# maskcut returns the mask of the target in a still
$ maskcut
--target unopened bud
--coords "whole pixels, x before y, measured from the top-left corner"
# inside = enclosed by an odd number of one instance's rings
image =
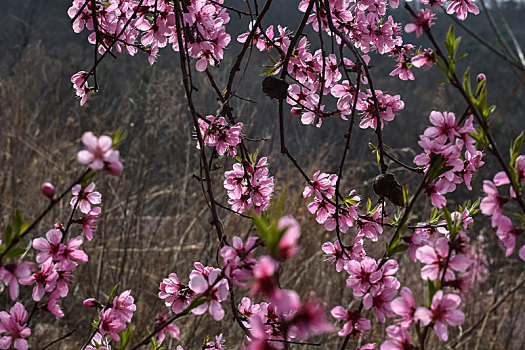
[[[42,184],[41,189],[42,194],[52,200],[54,199],[55,195],[55,191],[54,187],[51,183],[47,182],[46,182]]]
[[[477,79],[476,77],[478,83],[482,82],[480,81],[485,81],[486,79],[486,78],[485,74],[481,73],[477,75]]]
[[[84,299],[83,306],[86,308],[98,308],[102,309],[103,307],[103,306],[99,301],[94,298],[89,298],[85,300]]]

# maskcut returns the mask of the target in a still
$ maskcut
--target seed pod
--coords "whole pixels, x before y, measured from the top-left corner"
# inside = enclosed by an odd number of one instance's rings
[[[269,76],[264,79],[262,83],[262,87],[263,93],[271,98],[282,99],[286,98],[287,94],[287,91],[289,84],[284,81],[285,80],[278,79],[272,76]]]
[[[374,179],[373,184],[373,188],[375,193],[381,197],[385,197],[393,204],[397,206],[403,206],[404,202],[403,193],[401,185],[397,182],[394,175],[389,173],[379,175]]]

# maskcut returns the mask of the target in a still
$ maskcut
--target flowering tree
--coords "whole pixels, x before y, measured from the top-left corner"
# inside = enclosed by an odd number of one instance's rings
[[[94,309],[93,331],[82,349],[111,349],[111,344],[136,349],[148,344],[159,350],[168,337],[179,339],[184,347],[184,337],[174,321],[208,312],[218,322],[228,315],[234,318],[243,337],[243,349],[279,349],[297,345],[323,345],[306,341],[310,335],[336,332],[342,338],[340,348],[346,349],[351,340],[366,339],[373,319],[388,324],[382,344],[363,344],[359,349],[424,349],[433,331],[440,342],[449,340],[449,327],[461,326],[466,316],[460,307],[478,264],[472,258],[472,241],[468,234],[478,212],[491,217],[491,222],[509,257],[516,249],[525,221],[524,187],[525,181],[525,156],[520,155],[523,132],[512,142],[509,163],[490,133],[489,120],[495,109],[487,106],[487,78],[478,74],[474,90],[468,68],[460,79],[455,64],[461,58],[459,44],[452,25],[442,46],[430,31],[440,8],[462,20],[480,11],[470,0],[438,1],[419,1],[425,7],[417,13],[408,2],[403,6],[413,18],[404,31],[429,38],[432,48],[416,48],[392,16],[402,10],[398,1],[303,0],[297,3],[302,22],[292,30],[279,24],[263,25],[273,2],[246,1],[242,10],[219,0],[109,0],[74,0],[68,12],[75,32],[89,31],[88,41],[95,46],[92,69],[74,74],[70,80],[82,106],[99,90],[97,67],[107,55],[147,53],[149,63],[153,66],[160,49],[170,46],[178,55],[181,78],[197,142],[204,199],[210,211],[219,247],[215,266],[206,266],[197,261],[187,279],[171,272],[160,284],[159,296],[168,308],[157,315],[153,331],[133,330],[132,319],[137,308],[130,290],[111,289],[106,300],[86,299],[83,306]],[[121,132],[97,137],[88,131],[81,138],[86,149],[78,151],[77,162],[88,168],[59,196],[50,182],[42,185],[42,194],[51,201],[47,209],[32,223],[26,223],[20,211],[7,228],[0,251],[0,276],[15,306],[0,314],[0,348],[27,349],[30,321],[36,310],[47,311],[57,317],[65,316],[59,302],[69,294],[69,282],[78,263],[88,263],[89,257],[82,249],[84,237],[91,242],[101,210],[102,195],[96,191],[95,176],[99,171],[118,177],[124,170],[117,147],[123,138]],[[245,99],[238,90],[252,50],[268,52],[271,62],[263,74],[262,92],[279,103],[275,114],[279,129],[281,154],[291,162],[304,186],[305,205],[322,229],[332,233],[332,239],[318,246],[334,264],[336,272],[345,274],[352,300],[325,300],[301,298],[295,290],[283,288],[278,277],[283,268],[298,269],[291,261],[302,245],[299,224],[293,217],[285,215],[284,196],[276,191],[276,183],[270,171],[271,159],[250,148],[232,101]],[[381,90],[372,77],[373,54],[392,57],[391,75],[402,80],[415,80],[411,69],[437,66],[467,106],[462,112],[431,111],[428,125],[418,143],[422,150],[409,165],[395,158],[382,140],[389,123],[395,123],[406,105],[400,96]],[[303,124],[319,128],[337,117],[348,123],[337,173],[328,173],[321,169],[310,176],[287,147],[284,119],[288,112]],[[360,129],[373,129],[377,142],[370,145],[378,164],[378,173],[372,184],[376,197],[367,199],[355,189],[343,189],[342,181],[356,120]],[[459,207],[447,207],[447,197],[461,185],[472,191],[471,183],[487,152],[495,158],[501,169],[492,180],[483,180],[484,198],[469,198]],[[232,14],[251,18],[246,32],[233,39],[243,44],[221,85],[214,76],[232,39],[226,28]],[[20,244],[55,205],[71,192],[71,213],[63,225],[59,220],[44,236],[34,238],[29,248]],[[421,284],[427,292],[415,297],[416,288],[402,285],[397,275],[403,254],[420,265]],[[202,73],[220,104],[218,111],[203,111],[195,101],[195,75]],[[246,219],[246,224],[255,227],[259,235],[243,239],[223,228],[219,209]],[[420,183],[412,193],[388,170],[391,161],[420,176]],[[229,158],[233,164],[217,184],[212,173],[217,157]],[[19,284],[32,286],[33,310],[29,314],[19,298]],[[219,328],[217,337],[204,341],[203,349],[223,349],[225,341]],[[430,204],[429,213],[415,213],[414,206],[424,196]],[[228,207],[216,200],[218,190],[228,195]],[[379,241],[387,243],[380,255],[370,253]],[[82,234],[68,239],[73,227],[81,228]],[[509,186],[509,197],[500,194],[499,187]],[[519,257],[525,261],[525,246],[519,248]],[[313,50],[312,39],[319,40],[319,49]],[[36,264],[24,257],[35,255]],[[335,327],[328,315],[339,321]]]

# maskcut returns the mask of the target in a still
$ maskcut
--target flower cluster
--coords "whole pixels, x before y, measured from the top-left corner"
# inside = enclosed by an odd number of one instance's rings
[[[225,26],[229,21],[229,16],[226,10],[221,6],[223,0],[208,1],[204,0],[184,2],[180,5],[165,1],[112,0],[108,2],[94,2],[95,8],[89,0],[74,0],[67,14],[73,19],[73,29],[77,34],[86,29],[91,32],[88,38],[89,42],[96,45],[99,53],[103,55],[108,51],[115,51],[133,56],[140,50],[148,53],[150,65],[154,63],[159,50],[171,43],[173,50],[178,51],[181,43],[187,49],[190,57],[197,59],[196,66],[197,71],[205,71],[208,65],[217,66],[223,57],[225,48],[231,40],[230,36],[226,33]],[[92,73],[82,71],[75,74],[71,80],[82,105],[86,102],[88,92],[94,90],[87,85],[87,79]],[[185,7],[177,10],[178,6]]]
[[[86,299],[84,302],[84,306],[89,308],[94,307],[102,308],[99,313],[100,318],[97,329],[99,336],[96,335],[94,338],[102,339],[102,336],[107,335],[113,339],[119,341],[120,337],[118,334],[126,329],[128,323],[130,323],[134,313],[136,310],[136,306],[130,290],[126,290],[114,298],[111,305],[105,307],[95,299]],[[96,341],[100,344],[101,342]]]
[[[509,193],[509,197],[505,197],[499,193],[498,187],[510,184],[511,183],[506,173],[502,171],[497,173],[494,177],[492,181],[488,180],[484,180],[483,185],[483,190],[486,195],[481,202],[480,207],[483,214],[491,217],[492,227],[497,228],[497,236],[506,249],[506,256],[510,255],[514,252],[516,243],[516,237],[524,232],[524,229],[513,224],[511,218],[503,214],[503,206],[511,200],[522,194],[517,194],[512,186],[510,186]],[[522,187],[525,182],[525,155],[521,155],[516,158],[515,163],[511,169],[516,180],[518,187]],[[525,260],[525,245],[519,249],[519,255],[522,260]]]
[[[233,170],[225,172],[224,188],[226,189],[229,197],[228,203],[232,206],[232,210],[238,213],[242,213],[251,208],[260,215],[262,211],[267,211],[274,188],[274,178],[269,176],[269,171],[267,167],[267,158],[263,157],[256,164],[254,160],[251,164],[247,162],[233,164]]]
[[[230,127],[224,117],[215,118],[214,116],[207,116],[206,120],[200,119],[198,120],[201,135],[202,135],[205,145],[215,147],[219,155],[222,155],[226,152],[233,157],[237,156],[237,151],[235,147],[241,142],[241,133],[243,125],[242,123],[237,123]],[[200,148],[199,143],[196,148]]]
[[[419,145],[424,149],[424,153],[417,155],[413,161],[418,165],[424,167],[425,173],[432,171],[428,176],[430,181],[427,185],[425,192],[435,207],[442,208],[446,203],[445,195],[455,190],[457,185],[463,182],[470,191],[472,178],[475,172],[485,163],[481,160],[483,153],[475,149],[475,139],[468,133],[476,133],[473,123],[473,116],[468,117],[463,126],[459,126],[454,113],[433,111],[430,115],[430,120],[433,126],[427,128],[420,137]],[[461,153],[465,147],[465,153]]]

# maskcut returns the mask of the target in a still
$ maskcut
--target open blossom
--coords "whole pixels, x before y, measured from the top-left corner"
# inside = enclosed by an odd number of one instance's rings
[[[21,350],[28,350],[28,344],[26,338],[31,335],[31,329],[27,327],[26,322],[29,315],[22,304],[17,302],[11,309],[9,313],[5,311],[0,311],[0,333],[2,336],[0,339],[0,349],[9,349],[12,345],[14,349]]]
[[[473,0],[453,0],[449,5],[445,11],[449,14],[456,13],[459,20],[465,20],[469,11],[474,14],[479,14],[479,10],[477,6],[473,4]]]
[[[377,270],[377,262],[372,258],[368,257],[364,257],[361,261],[351,260],[347,263],[346,268],[350,276],[346,281],[346,287],[352,289],[355,296],[363,296],[367,291],[371,284],[378,282],[382,277],[382,272]]]
[[[439,238],[436,242],[434,247],[427,245],[421,247],[416,250],[416,258],[427,265],[422,268],[421,273],[421,278],[424,279],[437,280],[442,275],[445,262],[449,254],[453,255],[448,259],[448,267],[446,273],[445,280],[449,280],[454,278],[454,274],[451,270],[460,271],[464,271],[470,264],[469,258],[462,254],[456,254],[450,252],[449,243],[447,238]]]
[[[131,319],[136,309],[136,306],[130,290],[126,290],[113,299],[113,306],[100,311],[100,315],[99,332],[103,335],[107,334],[116,341],[120,340],[118,333],[126,329],[127,323],[131,322]]]
[[[373,307],[375,311],[377,317],[380,322],[384,323],[387,317],[392,317],[396,314],[392,310],[391,305],[392,299],[396,296],[397,292],[397,288],[382,288],[377,285],[373,285],[370,292],[365,295],[363,299],[363,305],[366,310],[368,310]]]
[[[291,332],[296,334],[299,339],[307,339],[310,333],[316,334],[327,333],[333,331],[333,326],[326,320],[324,308],[318,302],[311,300],[301,305],[297,311],[293,314],[292,319],[286,321],[292,324],[291,328]]]
[[[91,182],[86,188],[82,189],[82,187],[79,183],[72,187],[72,192],[73,196],[71,200],[70,204],[72,208],[78,207],[82,213],[86,214],[90,212],[91,208],[91,205],[97,205],[101,203],[101,195],[98,191],[94,191],[95,187],[95,182]]]
[[[300,227],[298,222],[293,217],[289,216],[285,216],[280,219],[278,223],[278,229],[282,230],[286,230],[281,238],[279,242],[278,251],[279,258],[283,260],[289,259],[295,255],[299,249],[297,245],[297,241],[300,235]]]
[[[412,293],[409,288],[403,287],[400,293],[400,297],[397,298],[392,301],[391,306],[392,311],[397,315],[402,317],[397,322],[401,327],[406,329],[410,327],[414,321],[413,317],[415,312],[415,301]]]
[[[203,349],[214,350],[225,350],[223,337],[222,333],[216,336],[214,341],[208,341],[203,347]]]
[[[327,258],[325,260],[331,263],[336,262],[336,271],[339,272],[343,270],[346,261],[348,261],[343,252],[340,244],[338,240],[333,243],[327,242],[322,245],[322,249],[325,254],[327,254]]]
[[[389,337],[386,341],[382,343],[380,349],[383,350],[399,350],[412,349],[414,348],[411,343],[411,339],[410,334],[406,329],[399,327],[394,326],[390,326],[386,328],[386,332]]]
[[[195,293],[187,286],[181,283],[175,273],[170,273],[168,278],[165,278],[160,284],[160,290],[161,290],[158,294],[159,298],[164,299],[166,306],[171,307],[173,312],[177,314],[183,311],[191,302],[195,297]]]
[[[226,279],[221,276],[222,270],[210,267],[205,267],[199,263],[194,263],[195,269],[191,272],[189,286],[196,294],[201,294],[201,297],[205,297],[208,298],[206,302],[191,310],[191,312],[197,315],[201,315],[209,309],[210,313],[217,322],[222,319],[225,313],[220,304],[223,301],[227,299],[229,287]]]
[[[232,245],[221,248],[220,255],[222,256],[224,268],[223,269],[225,275],[234,285],[245,286],[252,275],[253,268],[257,261],[249,255],[256,247],[257,237],[250,237],[246,240],[246,244],[244,245],[240,237],[234,236],[232,240]]]
[[[29,285],[36,283],[36,285],[33,289],[32,297],[34,301],[40,301],[46,292],[50,292],[55,288],[56,282],[59,276],[58,272],[55,270],[55,266],[51,257],[42,264],[40,271],[36,272],[31,276],[22,280],[20,280],[20,284]]]
[[[345,336],[351,334],[355,337],[359,337],[363,336],[365,331],[371,330],[371,324],[369,319],[363,318],[358,310],[350,311],[347,310],[341,306],[335,306],[331,311],[331,313],[334,318],[342,320],[346,322],[343,327],[338,333],[339,336]]]
[[[112,175],[119,175],[122,168],[119,158],[119,151],[112,149],[113,142],[110,136],[103,135],[98,138],[91,132],[85,132],[82,137],[82,142],[87,148],[87,150],[82,150],[77,153],[77,161],[81,164],[88,165],[93,171],[101,170],[105,168],[111,170],[108,172]]]
[[[200,131],[205,145],[216,148],[218,154],[222,155],[228,150],[229,155],[233,157],[237,154],[236,146],[241,142],[241,133],[243,125],[242,123],[237,123],[230,127],[224,117],[215,118],[214,116],[207,116],[206,118],[207,122],[201,119],[198,120]],[[196,148],[200,148],[198,142]]]
[[[174,323],[170,323],[163,328],[155,337],[155,341],[158,343],[162,343],[166,337],[166,333],[168,333],[170,337],[180,340],[180,331],[178,326]],[[155,317],[155,328],[165,324],[169,319],[171,315],[171,311],[167,313],[158,313]]]
[[[130,322],[134,312],[136,311],[136,306],[134,303],[134,299],[131,295],[131,290],[126,290],[118,296],[113,299],[113,311],[117,316],[117,317],[121,319],[128,324]]]
[[[19,281],[27,278],[32,275],[31,269],[33,266],[33,262],[22,262],[19,264],[7,264],[1,267],[0,268],[0,280],[5,284],[9,285],[9,295],[13,301],[17,299],[19,294]]]
[[[435,16],[430,9],[426,9],[420,11],[417,16],[412,23],[410,23],[405,26],[405,30],[407,33],[416,32],[416,36],[419,37],[423,34],[424,29],[429,28],[434,24],[432,21],[435,17]]]
[[[461,302],[461,298],[457,295],[453,294],[444,294],[441,289],[434,294],[430,310],[425,307],[418,307],[415,313],[415,319],[419,321],[422,325],[426,326],[433,322],[435,323],[433,328],[436,334],[441,341],[448,341],[448,331],[445,322],[453,326],[461,325],[466,317],[461,310],[457,309]]]
[[[86,346],[85,350],[111,350],[110,341],[106,338],[101,335],[98,331],[93,337],[89,345],[87,346]]]
[[[93,238],[93,232],[96,230],[98,217],[99,216],[101,212],[101,208],[99,207],[94,207],[82,218],[80,220],[81,225],[82,223],[84,233],[86,237],[90,242]]]

